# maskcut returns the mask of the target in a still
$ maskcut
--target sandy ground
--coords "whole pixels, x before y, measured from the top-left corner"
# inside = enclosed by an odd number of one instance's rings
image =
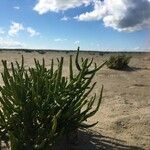
[[[105,66],[95,75],[94,81],[97,81],[97,85],[93,91],[93,92],[99,93],[102,83],[104,86],[103,98],[100,109],[95,116],[88,120],[88,123],[92,123],[96,121],[100,121],[97,125],[90,130],[86,131],[80,131],[79,135],[79,144],[77,144],[76,149],[89,150],[101,149],[112,150],[140,150],[144,149],[146,150],[150,150],[150,53],[132,53],[132,58],[129,65],[132,67],[133,71],[122,71],[110,70]],[[21,55],[23,54],[25,59],[25,63],[26,67],[30,66],[34,66],[33,58],[36,58],[40,60],[44,57],[46,60],[48,67],[52,58],[57,59],[55,58],[65,57],[64,68],[65,75],[69,74],[68,73],[68,65],[69,55],[75,55],[75,53],[55,52],[48,52],[44,54],[39,54],[38,52],[34,52],[30,53],[13,51],[14,52],[4,51],[0,51],[0,60],[4,59],[8,60],[9,65],[11,61],[21,60]],[[108,59],[111,54],[107,54],[101,55],[98,53],[83,53],[83,52],[79,55],[82,57],[94,58],[94,61],[99,64]],[[3,70],[2,64],[0,62],[0,72],[4,71]],[[2,80],[0,77],[0,84],[2,84]],[[70,147],[65,149],[71,149]]]

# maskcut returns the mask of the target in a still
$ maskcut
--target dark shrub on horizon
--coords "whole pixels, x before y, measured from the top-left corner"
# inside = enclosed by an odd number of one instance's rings
[[[128,65],[131,58],[131,56],[128,56],[124,54],[120,55],[114,56],[110,56],[109,61],[108,59],[107,64],[108,68],[112,69],[121,70],[125,70],[129,68],[129,66]]]
[[[47,52],[43,50],[41,50],[36,51],[40,54],[45,54]]]

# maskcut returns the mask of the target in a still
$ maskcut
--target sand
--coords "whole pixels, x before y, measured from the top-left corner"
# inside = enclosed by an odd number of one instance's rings
[[[87,131],[80,131],[79,135],[79,144],[76,145],[77,149],[87,150],[102,149],[114,150],[135,149],[133,150],[141,149],[150,150],[150,53],[131,53],[127,55],[133,55],[129,65],[131,66],[132,70],[128,71],[121,71],[113,70],[109,69],[105,66],[97,73],[93,81],[97,81],[97,84],[93,92],[99,94],[102,83],[104,86],[103,99],[99,110],[95,116],[89,119],[87,123],[93,123],[99,120],[99,123],[94,127]],[[12,61],[21,60],[21,55],[24,55],[26,67],[30,66],[34,66],[33,59],[34,58],[41,60],[45,58],[48,67],[52,58],[56,59],[61,57],[61,56],[65,58],[64,67],[64,75],[68,75],[68,65],[69,55],[75,55],[74,52],[65,53],[67,52],[48,52],[41,54],[37,52],[33,52],[11,51],[0,51],[0,60],[4,59],[8,60],[8,65]],[[100,65],[104,61],[108,59],[111,54],[103,54],[95,53],[81,52],[80,56],[86,58],[84,57],[92,58],[93,56],[95,62]],[[2,63],[0,63],[0,72],[4,71],[3,70]],[[0,76],[0,84],[4,83],[3,82]]]

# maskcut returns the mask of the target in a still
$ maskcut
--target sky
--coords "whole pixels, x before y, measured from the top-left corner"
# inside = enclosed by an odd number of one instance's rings
[[[124,50],[129,51],[150,51],[150,0],[0,0],[0,48],[17,48],[50,49],[73,50],[80,46],[82,50],[102,50],[107,51],[111,50],[116,51],[120,51]]]

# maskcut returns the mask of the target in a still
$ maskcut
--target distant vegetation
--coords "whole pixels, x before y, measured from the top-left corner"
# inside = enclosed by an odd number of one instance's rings
[[[70,56],[69,72],[70,70],[69,78],[63,76],[63,57],[59,60],[58,58],[58,67],[54,69],[54,61],[52,60],[50,69],[45,68],[45,60],[41,63],[35,59],[35,67],[28,69],[28,72],[24,67],[24,59],[22,56],[22,63],[11,63],[11,67],[12,73],[8,68],[7,61],[2,61],[4,69],[2,76],[4,82],[4,86],[0,86],[0,90],[1,94],[0,99],[1,106],[0,111],[0,141],[5,142],[7,146],[11,145],[11,150],[41,150],[50,149],[57,141],[57,137],[68,135],[73,132],[80,128],[86,128],[91,127],[97,124],[97,122],[90,125],[85,124],[85,122],[88,118],[93,116],[99,109],[102,98],[103,86],[100,92],[96,107],[93,109],[92,107],[95,102],[97,96],[88,97],[89,94],[93,89],[96,83],[96,82],[91,85],[91,82],[96,72],[103,67],[104,63],[98,67],[95,63],[95,69],[89,69],[93,63],[93,58],[90,62],[87,58],[82,60],[80,66],[79,59],[79,48],[76,56],[75,63],[78,72],[77,74],[73,74],[72,57]],[[7,144],[9,140],[10,144]]]
[[[128,65],[131,58],[131,56],[123,55],[118,55],[116,56],[110,56],[109,61],[108,59],[107,64],[108,68],[113,69],[121,70],[125,70],[130,67]]]

